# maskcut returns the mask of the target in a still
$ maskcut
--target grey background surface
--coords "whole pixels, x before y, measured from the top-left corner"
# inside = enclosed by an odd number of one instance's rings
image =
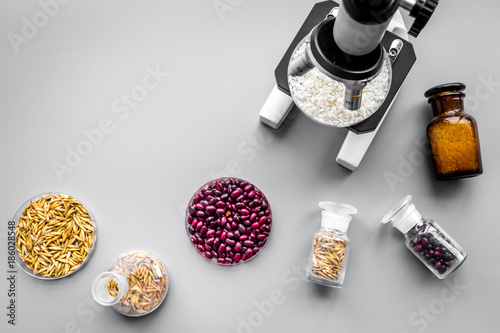
[[[500,88],[498,1],[441,1],[437,13],[417,39],[411,39],[419,57],[396,102],[358,170],[351,172],[333,162],[347,132],[318,125],[295,111],[281,130],[274,131],[258,122],[258,113],[274,84],[274,69],[315,1],[265,0],[221,0],[227,10],[220,16],[213,0],[171,1],[148,0],[65,1],[38,31],[15,49],[9,39],[13,32],[22,37],[23,17],[32,22],[34,14],[44,24],[39,0],[3,0],[0,4],[0,107],[1,198],[0,301],[1,332],[136,332],[323,332],[496,332],[500,326],[498,281],[500,274],[498,262],[500,226],[497,213],[499,174],[498,133]],[[98,220],[98,243],[89,264],[69,278],[51,282],[37,280],[20,271],[17,275],[17,326],[7,325],[6,224],[22,203],[34,195],[49,191],[63,191],[85,202]],[[270,242],[254,260],[235,267],[221,267],[204,260],[191,246],[185,233],[183,211],[194,190],[213,178],[227,174],[249,180],[261,188],[268,197],[275,217]],[[423,94],[432,85],[459,80],[467,84],[467,110],[478,120],[485,173],[476,179],[436,183],[425,147],[425,129],[432,116]],[[172,283],[164,304],[150,316],[132,319],[96,305],[89,294],[92,281],[121,252],[137,248],[152,250],[164,260]],[[469,253],[465,264],[447,281],[438,280],[403,246],[403,235],[393,228],[378,224],[382,215],[406,194],[412,194],[420,213],[439,222]],[[344,287],[336,291],[306,282],[302,266],[309,254],[312,238],[320,225],[318,201],[333,200],[349,203],[359,208],[349,230],[352,245]],[[53,164],[65,164],[69,149],[76,149],[86,138],[83,132],[98,128],[106,118],[113,130],[59,178]],[[120,99],[141,85],[150,69],[169,74],[127,113]],[[390,173],[403,177],[393,185],[386,179]],[[401,167],[403,160],[413,163],[409,169]]]

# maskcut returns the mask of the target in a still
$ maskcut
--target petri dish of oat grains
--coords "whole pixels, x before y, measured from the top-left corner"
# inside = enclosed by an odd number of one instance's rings
[[[33,277],[49,280],[62,278],[73,274],[86,264],[94,250],[97,237],[95,219],[89,210],[78,200],[66,194],[50,192],[32,197],[21,206],[14,216],[15,228],[16,261],[20,268]]]

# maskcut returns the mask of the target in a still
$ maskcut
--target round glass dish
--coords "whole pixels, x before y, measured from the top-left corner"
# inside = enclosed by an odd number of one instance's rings
[[[259,254],[269,238],[272,226],[272,214],[270,205],[266,197],[256,186],[245,180],[237,178],[228,177],[213,180],[205,184],[194,193],[187,207],[185,223],[186,231],[193,247],[204,257],[210,261],[223,265],[233,265],[246,262]]]
[[[82,268],[88,261],[94,250],[97,237],[97,229],[94,216],[82,202],[68,195],[54,192],[47,192],[33,197],[27,201],[19,208],[14,217],[15,224],[16,262],[23,271],[34,277],[47,280],[59,279],[73,274]]]
[[[392,78],[392,68],[391,63],[386,52],[384,63],[381,71],[376,78],[369,82],[363,90],[363,94],[361,108],[355,111],[346,110],[343,105],[344,101],[345,86],[340,82],[328,77],[317,69],[319,68],[314,68],[302,76],[293,76],[288,75],[288,83],[292,99],[300,111],[310,119],[320,124],[331,127],[347,127],[355,125],[365,120],[375,113],[383,103],[390,89]],[[306,47],[309,42],[310,36],[308,35],[301,40],[292,54],[290,61],[294,59],[303,52],[306,52]]]

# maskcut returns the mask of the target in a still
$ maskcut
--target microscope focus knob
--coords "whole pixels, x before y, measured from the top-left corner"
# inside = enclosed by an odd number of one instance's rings
[[[416,37],[418,36],[420,32],[425,26],[434,12],[438,4],[439,0],[417,0],[410,13],[410,16],[415,18],[415,20],[409,31],[409,35]]]

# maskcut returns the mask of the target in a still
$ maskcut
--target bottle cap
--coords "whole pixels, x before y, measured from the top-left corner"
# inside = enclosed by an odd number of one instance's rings
[[[323,201],[319,203],[319,207],[323,209],[322,214],[322,221],[321,223],[322,227],[329,228],[337,229],[343,232],[347,232],[349,224],[352,219],[352,215],[357,213],[357,209],[354,207],[347,204],[330,201]]]
[[[435,86],[427,90],[424,94],[425,97],[428,98],[428,102],[429,104],[438,98],[451,95],[460,95],[461,97],[465,97],[465,94],[463,92],[466,88],[465,84],[458,82],[448,83]]]
[[[422,219],[421,215],[418,211],[413,203],[411,203],[412,197],[411,195],[407,195],[397,204],[383,217],[381,222],[385,224],[390,222],[393,227],[395,227],[403,233],[406,233]]]

